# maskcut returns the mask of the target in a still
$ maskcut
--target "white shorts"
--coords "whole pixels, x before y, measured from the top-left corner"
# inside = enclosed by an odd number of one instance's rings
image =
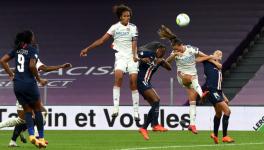
[[[191,84],[188,86],[184,85],[182,79],[177,72],[177,78],[178,82],[182,87],[189,88],[193,88],[193,85]],[[197,74],[193,76],[193,80],[197,80],[198,83],[198,75]],[[181,75],[184,75],[184,73],[181,73]]]
[[[138,71],[138,62],[134,62],[132,57],[130,58],[123,57],[118,55],[118,53],[116,53],[115,58],[115,70],[120,70],[124,72],[125,73],[133,74],[136,73],[137,75]]]
[[[22,104],[21,106],[17,100],[16,102],[16,106],[18,111],[23,111],[23,109]]]

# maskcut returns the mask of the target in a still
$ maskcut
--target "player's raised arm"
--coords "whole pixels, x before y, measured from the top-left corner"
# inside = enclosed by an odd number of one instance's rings
[[[83,56],[81,57],[86,56],[87,56],[87,54],[90,50],[99,46],[103,44],[109,39],[110,39],[111,35],[107,33],[105,34],[100,38],[95,41],[90,45],[84,49],[80,52],[80,56]]]
[[[61,69],[62,68],[63,69],[70,68],[73,66],[69,63],[67,63],[60,65],[52,66],[48,66],[44,64],[41,64],[39,67],[37,62],[37,68],[40,72],[40,70],[45,72],[49,72]]]
[[[200,62],[206,61],[212,59],[216,59],[216,57],[212,55],[208,55],[210,56],[206,55],[204,56],[200,56],[196,58],[196,62],[202,63]]]
[[[13,80],[14,74],[12,70],[11,70],[8,63],[12,58],[10,55],[6,54],[0,59],[0,63],[4,69],[8,74],[11,80],[12,78]]]

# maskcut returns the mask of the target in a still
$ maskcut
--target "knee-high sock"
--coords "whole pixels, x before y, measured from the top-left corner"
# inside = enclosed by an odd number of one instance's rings
[[[198,79],[193,79],[192,82],[192,86],[196,92],[197,92],[200,97],[202,97],[203,93],[200,85],[199,84]]]
[[[132,99],[133,103],[134,115],[139,115],[138,114],[139,104],[139,95],[138,90],[133,90],[132,93]],[[135,116],[137,117],[139,116]]]
[[[217,136],[218,136],[218,132],[220,124],[221,118],[222,117],[218,118],[217,116],[214,116],[214,135]]]
[[[190,125],[195,125],[196,113],[196,101],[190,101],[189,111],[190,119]]]
[[[17,118],[10,118],[0,123],[0,129],[6,127],[13,127],[17,125],[25,123],[25,121],[21,119],[19,117]]]
[[[120,98],[120,87],[114,86],[113,89],[113,97],[114,109],[118,109]]]
[[[34,136],[34,122],[32,116],[32,112],[25,112],[25,119],[28,130],[28,132],[30,136]]]
[[[158,124],[159,110],[159,105],[160,107],[159,101],[155,102],[153,104],[154,109],[153,107],[154,110],[153,113],[152,126],[154,126]]]
[[[225,115],[223,115],[222,123],[223,131],[223,137],[227,136],[227,132],[229,121],[229,116]]]
[[[44,138],[44,128],[43,117],[41,111],[37,111],[33,113],[35,113],[35,122],[38,130],[39,138]]]
[[[25,131],[23,130],[27,128],[26,125],[27,124],[18,124],[20,125],[15,126],[11,140],[12,139],[14,141],[16,141],[18,136],[20,135],[22,131]]]
[[[146,128],[148,127],[150,123],[152,123],[154,116],[155,111],[157,108],[158,106],[159,108],[159,102],[157,103],[158,102],[154,102],[151,107],[151,108],[148,113],[147,119],[144,124],[143,127],[144,129],[148,129]]]

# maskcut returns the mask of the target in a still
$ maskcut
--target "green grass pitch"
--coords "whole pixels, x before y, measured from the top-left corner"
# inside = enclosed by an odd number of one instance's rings
[[[200,131],[198,135],[194,135],[187,131],[169,131],[164,133],[156,132],[149,131],[150,139],[149,141],[145,141],[140,134],[136,131],[45,131],[46,139],[50,142],[46,150],[151,150],[153,149],[158,150],[162,149],[163,150],[264,150],[264,132],[253,132],[232,131],[228,133],[235,139],[235,143],[231,144],[223,144],[221,141],[220,144],[216,145],[213,142],[209,137],[210,133],[209,131]],[[7,148],[11,135],[12,131],[0,131],[0,150],[6,150],[10,149],[15,150],[29,150],[36,149],[34,146],[28,143],[23,145],[19,140],[17,142],[20,147],[16,148]],[[222,133],[218,133],[221,135]]]

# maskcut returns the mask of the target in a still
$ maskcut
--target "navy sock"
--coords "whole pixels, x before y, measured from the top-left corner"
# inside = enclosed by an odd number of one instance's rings
[[[25,119],[28,130],[28,132],[30,136],[33,135],[34,135],[34,124],[32,116],[32,112],[26,112],[25,115]]]
[[[221,117],[219,118],[216,116],[214,116],[214,135],[217,136],[218,136],[218,132],[220,124]]]
[[[154,111],[153,106],[152,106],[148,113],[147,118],[143,126],[144,129],[148,129],[147,128],[152,121],[153,117],[153,113]]]
[[[222,123],[223,129],[223,137],[227,136],[227,130],[229,122],[229,116],[223,115]]]
[[[159,101],[155,102],[154,102],[152,106],[154,110],[153,112],[153,116],[151,117],[153,117],[152,122],[152,126],[158,125],[159,110]]]
[[[26,124],[20,124],[16,126],[15,126],[11,140],[12,139],[14,141],[16,141],[20,134],[26,126]]]
[[[35,122],[38,130],[39,138],[44,138],[44,130],[43,117],[41,111],[37,111],[33,113],[35,113]]]

